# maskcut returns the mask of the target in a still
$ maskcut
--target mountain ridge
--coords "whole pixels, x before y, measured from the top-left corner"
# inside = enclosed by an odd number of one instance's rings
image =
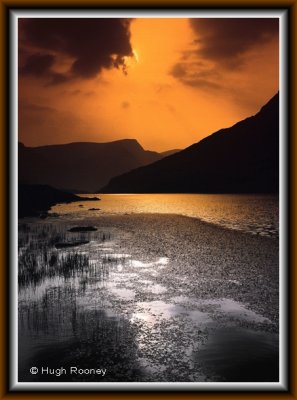
[[[278,147],[279,125],[279,95],[278,93],[255,114],[239,122],[228,128],[224,128],[217,131],[198,142],[179,152],[157,161],[150,165],[141,167],[112,179],[106,186],[100,190],[104,193],[178,193],[182,192],[203,193],[257,193],[278,192]]]
[[[74,142],[62,144],[57,144],[32,147],[25,146],[23,143],[19,142],[19,179],[20,183],[29,184],[42,184],[49,185],[58,189],[80,193],[95,192],[102,186],[107,183],[114,176],[133,169],[139,166],[146,165],[164,157],[161,153],[145,150],[136,139],[123,139],[110,142]]]

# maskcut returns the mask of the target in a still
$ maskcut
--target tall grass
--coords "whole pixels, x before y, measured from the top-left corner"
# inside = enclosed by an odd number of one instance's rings
[[[99,279],[106,277],[108,273],[105,262],[98,256],[98,262],[90,261],[89,256],[79,249],[79,244],[85,243],[91,241],[103,242],[110,239],[110,234],[96,231],[88,232],[67,232],[67,227],[61,224],[40,223],[31,226],[24,224],[19,224],[19,257],[18,280],[20,289],[31,285],[35,286],[47,278],[53,278],[57,276],[69,279],[78,276],[84,275],[84,279],[90,276]],[[71,250],[63,248],[57,250],[54,246],[61,242],[76,245],[76,248]]]
[[[111,239],[110,233],[96,231],[76,232],[68,232],[69,228],[61,224],[51,224],[46,221],[38,224],[19,224],[19,264],[18,277],[20,294],[19,299],[19,348],[20,362],[19,379],[24,382],[38,379],[58,381],[76,379],[81,380],[134,381],[141,380],[142,373],[137,361],[136,331],[127,318],[115,314],[111,314],[103,307],[104,296],[98,296],[97,288],[108,278],[112,268],[125,262],[127,258],[114,255],[107,255],[101,247],[96,245]],[[32,365],[39,367],[45,364],[51,368],[64,367],[76,365],[81,368],[106,367],[109,373],[104,377],[93,376],[77,377],[66,376],[61,379],[54,376],[33,376],[22,367],[22,346],[23,340],[27,347],[29,343],[34,350],[29,358]],[[62,248],[58,249],[54,246],[60,242],[87,241],[94,243],[72,248]],[[95,284],[94,290],[87,291]]]

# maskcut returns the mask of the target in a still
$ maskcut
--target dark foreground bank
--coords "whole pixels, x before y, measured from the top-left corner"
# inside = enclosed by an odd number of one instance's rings
[[[56,189],[48,185],[34,185],[18,184],[18,217],[21,218],[29,216],[45,216],[50,208],[56,204],[61,203],[69,203],[78,201],[99,200],[98,198],[86,198],[80,197],[72,193]]]

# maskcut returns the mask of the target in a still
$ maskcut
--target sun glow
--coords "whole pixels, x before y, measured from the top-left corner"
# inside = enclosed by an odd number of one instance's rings
[[[98,55],[92,56],[92,45],[97,49],[96,41],[84,45],[91,49],[86,59],[84,49],[76,45],[70,34],[63,30],[58,34],[76,48],[78,53],[73,55],[72,50],[61,48],[58,52],[52,44],[44,40],[42,56],[34,49],[37,56],[31,60],[26,54],[33,54],[32,45],[37,46],[39,38],[25,38],[19,62],[28,62],[27,70],[22,67],[20,71],[19,90],[20,105],[19,126],[20,139],[27,145],[34,146],[53,143],[63,143],[77,141],[105,142],[126,138],[135,138],[148,150],[163,151],[174,148],[182,149],[223,127],[230,126],[256,112],[278,90],[278,37],[268,42],[258,41],[246,52],[240,68],[233,68],[229,62],[215,68],[207,53],[202,57],[196,41],[200,38],[199,32],[194,31],[188,18],[136,18],[131,21],[129,42],[122,53],[121,47],[111,47],[110,61],[106,66]],[[76,55],[81,60],[76,71],[71,68],[76,63]],[[212,38],[205,37],[204,41],[207,45]],[[52,36],[51,31],[45,30],[46,35]],[[217,53],[221,55],[216,45]]]
[[[139,54],[138,53],[134,48],[133,51],[132,50],[134,57],[135,61],[137,62],[135,63],[139,63]]]
[[[131,56],[127,56],[123,57],[125,65],[125,66],[129,68],[134,67],[138,64],[139,64],[139,57],[138,52],[134,49],[132,50],[132,54]]]

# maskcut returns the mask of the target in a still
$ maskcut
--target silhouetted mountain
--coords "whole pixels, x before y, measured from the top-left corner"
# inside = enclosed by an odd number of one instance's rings
[[[114,178],[101,191],[107,193],[174,193],[178,192],[207,193],[265,193],[278,191],[278,180],[279,122],[279,97],[277,93],[256,115],[239,122],[230,128],[222,129],[186,149],[148,166],[136,169],[130,172]]]
[[[181,151],[181,149],[175,149],[166,151],[160,153],[163,157],[167,157]]]
[[[45,213],[54,205],[58,203],[68,203],[76,201],[90,200],[94,200],[97,198],[85,198],[77,196],[71,193],[58,190],[47,185],[32,185],[18,184],[18,217],[21,218],[27,216],[37,216],[41,215]]]
[[[58,145],[51,145],[39,147],[27,147],[19,142],[19,182],[27,184],[46,184],[57,188],[74,192],[94,192],[107,183],[113,177],[136,168],[156,161],[164,157],[163,155],[152,151],[145,151],[137,141],[133,139],[128,139],[105,143],[100,143],[82,142]]]

